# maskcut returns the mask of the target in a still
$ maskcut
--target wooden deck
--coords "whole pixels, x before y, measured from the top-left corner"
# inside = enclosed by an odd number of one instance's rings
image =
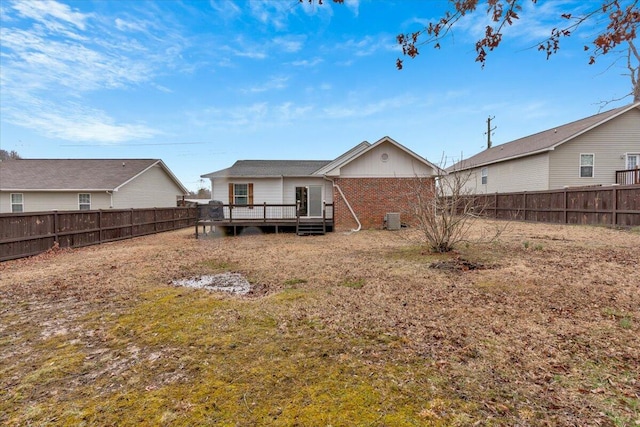
[[[333,230],[333,204],[324,204],[322,210],[322,216],[310,217],[303,214],[296,204],[264,204],[249,205],[229,205],[225,204],[211,205],[198,205],[198,219],[196,223],[196,239],[199,235],[199,227],[205,235],[207,227],[211,230],[217,227],[237,235],[242,229],[250,227],[262,228],[272,228],[277,232],[282,228],[295,229],[298,235],[322,234]]]

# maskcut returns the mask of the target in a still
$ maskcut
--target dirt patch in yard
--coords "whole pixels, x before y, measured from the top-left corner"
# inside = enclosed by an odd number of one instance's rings
[[[640,233],[597,227],[510,223],[497,241],[464,244],[453,254],[431,254],[420,245],[416,230],[331,233],[324,236],[299,237],[294,234],[271,234],[195,239],[191,229],[73,250],[57,250],[33,258],[0,263],[0,403],[0,423],[11,425],[137,424],[143,420],[153,424],[309,425],[595,425],[640,425]],[[246,278],[253,290],[246,296],[173,286],[175,281],[234,273]],[[478,236],[497,223],[482,221],[472,231]]]

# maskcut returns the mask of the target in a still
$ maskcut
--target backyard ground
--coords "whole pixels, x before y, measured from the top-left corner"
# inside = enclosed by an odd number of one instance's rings
[[[412,426],[421,425],[640,426],[640,232],[636,230],[480,221],[473,228],[474,237],[504,227],[497,241],[463,243],[455,254],[433,255],[421,247],[416,230],[335,233],[314,237],[299,237],[294,234],[262,234],[194,240],[193,228],[75,250],[53,251],[33,258],[0,263],[0,425],[31,425]],[[172,281],[228,272],[239,273],[252,284],[252,292],[243,296],[175,286]]]

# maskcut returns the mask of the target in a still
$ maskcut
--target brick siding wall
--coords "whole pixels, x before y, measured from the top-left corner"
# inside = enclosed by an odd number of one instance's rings
[[[400,212],[401,223],[415,224],[412,212],[412,206],[416,199],[412,194],[426,184],[419,182],[417,178],[336,178],[334,181],[341,189],[362,225],[362,229],[383,229],[385,214],[391,212]],[[357,224],[337,189],[334,189],[334,222],[336,231],[343,231],[356,228]],[[433,188],[434,180],[429,178],[426,183]]]

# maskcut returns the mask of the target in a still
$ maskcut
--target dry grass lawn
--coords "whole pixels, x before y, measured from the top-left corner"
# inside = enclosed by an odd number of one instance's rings
[[[75,250],[60,251],[0,264],[0,425],[37,425],[406,426],[491,425],[640,426],[640,232],[595,227],[510,223],[497,241],[462,245],[455,254],[433,255],[421,248],[416,230],[335,233],[314,237],[269,234],[195,240],[191,229]],[[247,297],[173,286],[172,280],[224,272],[241,272],[255,287]],[[474,225],[475,236],[496,224],[485,220]]]

